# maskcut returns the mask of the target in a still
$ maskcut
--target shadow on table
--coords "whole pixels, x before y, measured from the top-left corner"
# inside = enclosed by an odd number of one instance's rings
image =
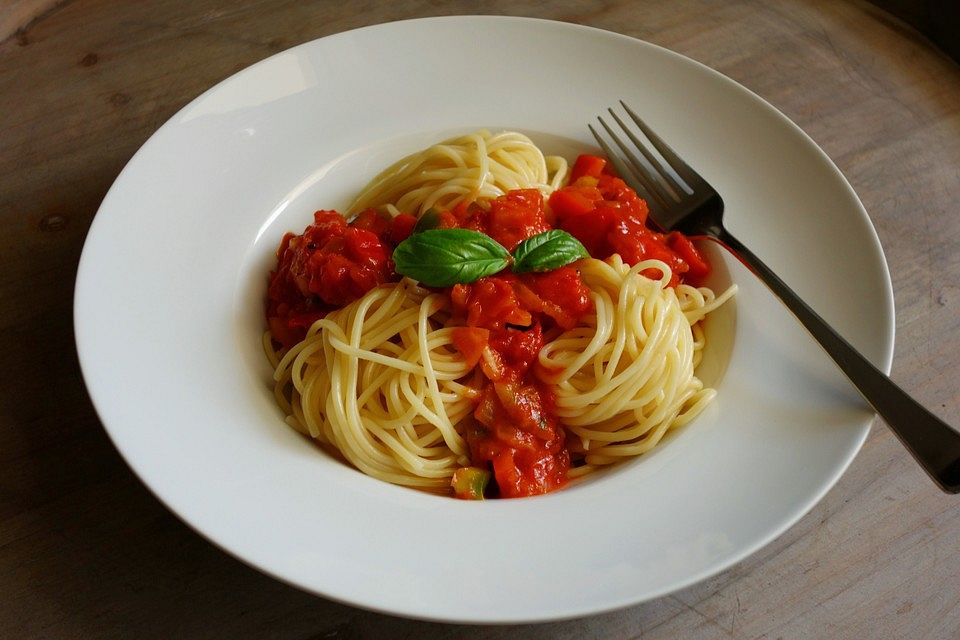
[[[956,61],[960,62],[960,3],[955,0],[870,0],[876,5],[905,21],[927,37],[942,50]]]

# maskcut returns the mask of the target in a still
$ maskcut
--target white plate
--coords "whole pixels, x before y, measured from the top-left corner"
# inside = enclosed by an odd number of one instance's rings
[[[259,349],[266,274],[283,231],[301,231],[316,208],[343,207],[368,178],[397,157],[447,134],[483,127],[525,130],[549,150],[572,153],[589,145],[586,121],[623,97],[723,194],[730,227],[875,363],[889,370],[893,340],[892,289],[879,242],[865,212],[844,178],[814,143],[775,109],[736,83],[680,55],[621,35],[560,23],[513,18],[463,17],[399,22],[338,34],[277,54],[208,90],[165,124],[130,161],[103,202],[86,242],[77,279],[75,317],[78,350],[89,391],[105,427],[132,468],[170,509],[223,549],[281,580],[336,600],[391,613],[440,620],[488,622],[534,621],[585,615],[655,598],[716,573],[760,548],[800,518],[836,481],[864,441],[872,415],[805,332],[740,264],[716,253],[720,274],[741,286],[735,305],[718,314],[711,327],[711,377],[719,383],[719,397],[706,413],[651,454],[550,496],[470,504],[381,483],[331,459],[283,424],[269,387],[270,371]]]

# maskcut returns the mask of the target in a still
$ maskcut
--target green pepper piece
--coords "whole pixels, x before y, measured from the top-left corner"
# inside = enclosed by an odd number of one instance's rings
[[[492,475],[490,471],[476,467],[461,467],[454,472],[451,482],[452,487],[456,498],[470,500],[483,500],[486,487],[490,480]]]

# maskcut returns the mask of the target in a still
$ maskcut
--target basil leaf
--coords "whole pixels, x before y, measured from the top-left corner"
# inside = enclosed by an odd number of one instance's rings
[[[396,271],[428,286],[441,287],[473,282],[482,277],[495,274],[509,266],[510,254],[504,247],[485,234],[467,229],[435,229],[412,235],[397,246],[393,254]]]
[[[412,232],[413,234],[417,233],[421,233],[428,230],[435,229],[439,224],[439,213],[436,208],[431,207],[422,214],[418,220]]]
[[[514,262],[513,271],[518,273],[550,271],[564,266],[582,258],[589,257],[589,253],[577,239],[563,230],[555,229],[541,233],[519,243],[513,253]]]

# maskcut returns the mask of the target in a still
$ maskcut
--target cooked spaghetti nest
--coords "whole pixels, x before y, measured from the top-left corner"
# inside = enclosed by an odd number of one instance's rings
[[[349,462],[368,475],[396,484],[432,489],[446,489],[456,468],[470,464],[466,444],[455,426],[473,411],[476,390],[468,384],[471,371],[451,343],[452,328],[445,327],[449,303],[444,296],[426,291],[407,278],[398,283],[378,286],[358,300],[313,323],[305,339],[282,355],[274,353],[267,334],[264,345],[275,360],[275,395],[293,428],[338,450]]]
[[[275,352],[269,331],[264,336],[264,347],[274,367],[275,396],[293,428],[335,450],[364,473],[392,483],[442,491],[448,488],[455,469],[471,464],[462,429],[469,423],[484,381],[480,367],[469,367],[453,344],[448,297],[405,280],[376,287],[357,300],[315,322],[303,340],[285,352]],[[704,348],[703,318],[735,294],[733,286],[717,297],[711,290],[682,284],[668,288],[672,275],[667,264],[650,259],[630,267],[615,254],[606,260],[584,259],[578,265],[595,307],[571,331],[550,330],[550,340],[541,348],[536,375],[554,392],[557,417],[567,430],[568,449],[583,461],[568,472],[573,476],[652,450],[669,430],[691,421],[716,395],[694,375]],[[451,209],[462,203],[485,203],[514,189],[536,188],[546,196],[563,184],[568,170],[564,158],[545,156],[528,137],[516,132],[492,133],[482,130],[445,141],[405,157],[375,177],[349,208],[348,216],[375,206],[388,212],[421,215],[430,208]]]
[[[546,156],[526,135],[509,131],[492,134],[486,130],[479,131],[450,139],[402,158],[375,177],[347,209],[347,216],[353,215],[372,207],[385,207],[391,214],[406,213],[418,216],[430,208],[451,209],[462,202],[470,203],[498,197],[513,189],[537,188],[545,197],[561,186],[567,173],[567,161],[560,156]]]
[[[581,262],[581,276],[591,291],[595,312],[585,317],[579,325],[544,345],[539,354],[541,379],[554,387],[557,415],[571,434],[570,449],[583,455],[585,466],[571,468],[570,476],[583,475],[594,468],[644,453],[656,446],[669,430],[687,423],[704,409],[717,392],[706,387],[693,373],[701,358],[705,340],[700,320],[735,294],[735,285],[716,297],[712,290],[683,284],[670,289],[671,272],[665,262],[646,260],[630,267],[615,254],[606,261],[588,259]],[[658,281],[640,274],[652,269],[661,273]]]

